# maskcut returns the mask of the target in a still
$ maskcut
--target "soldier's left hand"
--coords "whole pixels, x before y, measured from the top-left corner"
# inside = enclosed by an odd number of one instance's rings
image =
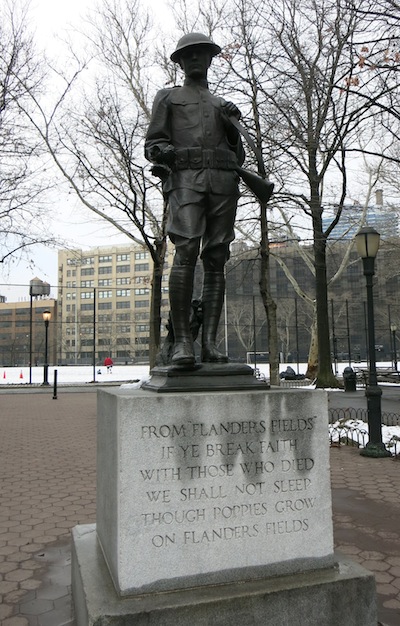
[[[239,121],[241,118],[241,113],[238,107],[232,102],[229,101],[224,103],[223,107],[223,111],[228,117],[232,117],[230,116],[236,117]]]

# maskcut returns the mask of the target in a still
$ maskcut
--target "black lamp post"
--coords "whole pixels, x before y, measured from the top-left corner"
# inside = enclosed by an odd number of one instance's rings
[[[49,322],[51,318],[51,311],[46,309],[43,313],[43,318],[45,325],[45,353],[44,372],[44,376],[43,385],[49,385],[48,378],[48,366],[49,368],[48,359],[48,332]]]
[[[38,297],[44,295],[43,284],[44,284],[42,280],[38,278],[35,278],[30,281],[29,293],[30,297],[30,322],[29,345],[29,384],[33,383],[32,382],[32,364],[33,342],[33,298]]]
[[[377,383],[377,378],[375,348],[375,330],[373,300],[373,282],[375,258],[379,248],[380,236],[378,232],[371,227],[363,227],[357,234],[355,238],[357,251],[363,262],[363,270],[366,278],[367,296],[367,317],[369,360],[369,381],[365,391],[367,401],[369,440],[365,448],[361,449],[361,456],[380,457],[391,456],[385,447],[382,441],[381,406],[381,399],[382,391]]]
[[[392,323],[390,327],[392,333],[393,349],[393,363],[395,371],[397,372],[397,354],[396,339],[397,325]]]

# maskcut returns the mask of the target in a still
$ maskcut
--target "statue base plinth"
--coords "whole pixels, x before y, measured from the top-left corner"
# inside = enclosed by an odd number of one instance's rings
[[[265,380],[258,379],[254,375],[254,371],[250,366],[239,363],[204,363],[195,365],[193,369],[187,369],[171,366],[159,366],[152,369],[150,380],[143,384],[143,388],[160,393],[183,391],[211,391],[238,390],[265,390],[271,387]]]

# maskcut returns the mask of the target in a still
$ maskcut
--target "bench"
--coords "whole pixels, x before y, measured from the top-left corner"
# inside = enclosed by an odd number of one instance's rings
[[[400,371],[396,370],[391,367],[376,367],[377,379],[378,382],[400,382]],[[366,386],[369,384],[369,368],[353,368],[356,374],[357,382]]]

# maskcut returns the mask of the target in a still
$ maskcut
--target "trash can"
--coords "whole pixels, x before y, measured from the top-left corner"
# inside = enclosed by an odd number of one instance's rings
[[[354,370],[350,367],[348,365],[343,371],[344,389],[347,393],[348,392],[356,391],[356,374]]]

